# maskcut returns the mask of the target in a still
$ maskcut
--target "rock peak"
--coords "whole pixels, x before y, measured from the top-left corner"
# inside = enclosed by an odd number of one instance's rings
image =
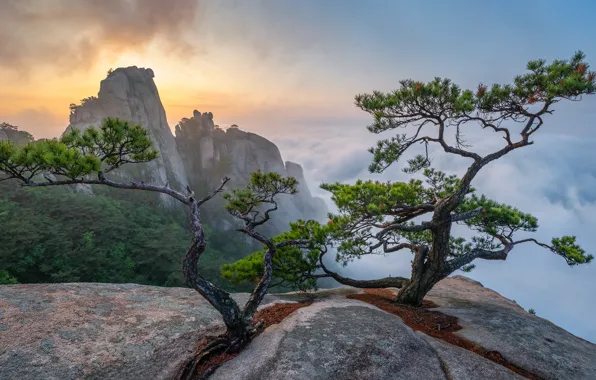
[[[160,154],[154,161],[144,164],[139,164],[134,167],[125,166],[116,173],[129,178],[134,178],[141,174],[144,180],[162,184],[168,183],[172,186],[182,189],[186,187],[188,183],[186,172],[178,151],[174,137],[167,123],[165,111],[160,98],[158,90],[153,79],[154,75],[153,70],[134,66],[123,68],[118,68],[110,72],[106,78],[101,81],[98,95],[83,99],[79,105],[71,105],[70,124],[68,128],[75,128],[84,130],[91,126],[99,126],[105,117],[117,117],[142,126],[147,129],[155,147],[159,150]],[[166,195],[160,195],[163,201],[170,205],[175,201]]]
[[[214,114],[193,109],[191,117],[184,118],[175,126],[175,137],[167,123],[166,115],[154,79],[153,69],[130,66],[112,70],[101,82],[98,94],[84,99],[77,105],[71,105],[70,127],[84,130],[91,126],[98,126],[105,117],[115,117],[139,124],[147,129],[155,147],[160,153],[157,159],[147,164],[125,166],[116,173],[126,178],[148,181],[159,184],[169,183],[173,188],[185,189],[188,184],[197,191],[210,191],[225,176],[232,178],[229,186],[242,187],[247,183],[253,171],[259,169],[266,172],[277,172],[284,176],[295,176],[300,183],[298,195],[282,199],[277,216],[278,228],[285,228],[289,222],[299,218],[323,220],[327,212],[323,201],[312,197],[305,180],[302,168],[294,163],[284,164],[280,151],[274,143],[256,134],[240,130],[235,123],[225,131],[214,124]],[[164,194],[161,199],[168,204],[176,202]]]
[[[140,68],[136,66],[129,66],[127,67],[123,67],[113,70],[108,74],[107,78],[118,75],[118,74],[133,75],[137,74],[144,75],[152,79],[153,78],[155,77],[154,71],[150,68]]]
[[[276,213],[276,220],[273,224],[287,226],[289,222],[299,218],[321,220],[325,218],[327,211],[323,201],[313,197],[305,181],[302,166],[289,162],[285,164],[277,146],[269,140],[256,134],[243,131],[235,124],[226,130],[216,128],[212,112],[207,112],[202,113],[195,109],[190,118],[183,118],[175,128],[176,141],[185,166],[188,170],[190,179],[193,186],[197,176],[214,187],[225,175],[232,179],[230,185],[234,187],[243,187],[249,180],[252,172],[259,170],[266,172],[276,172],[282,175],[295,177],[299,181],[298,194],[291,197],[280,197],[280,209]]]

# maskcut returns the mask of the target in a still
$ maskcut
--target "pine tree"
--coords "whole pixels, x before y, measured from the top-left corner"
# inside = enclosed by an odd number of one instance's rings
[[[369,150],[373,157],[369,170],[373,173],[381,173],[392,165],[399,163],[406,152],[422,146],[422,153],[407,161],[403,171],[412,175],[422,172],[424,180],[412,179],[408,182],[388,182],[358,181],[354,184],[322,184],[322,188],[330,192],[339,212],[331,216],[326,226],[308,225],[313,230],[322,230],[323,239],[307,250],[288,249],[275,258],[276,278],[298,287],[311,284],[314,277],[331,277],[343,284],[366,288],[399,287],[397,302],[419,306],[424,297],[436,283],[457,270],[471,271],[475,260],[505,260],[514,247],[524,243],[535,243],[562,257],[571,266],[588,263],[593,259],[576,242],[576,236],[553,238],[549,245],[530,238],[517,239],[518,232],[535,232],[539,226],[536,218],[509,205],[499,203],[477,193],[471,185],[477,174],[491,163],[519,149],[532,145],[534,135],[539,131],[557,103],[563,100],[577,100],[596,92],[596,74],[589,70],[583,52],[578,52],[569,60],[556,60],[548,65],[544,60],[530,61],[527,66],[528,72],[515,78],[513,84],[486,86],[481,83],[475,91],[462,89],[447,79],[436,78],[428,83],[410,80],[401,80],[399,89],[388,93],[377,92],[355,96],[356,105],[372,116],[373,122],[367,129],[374,134],[402,131],[393,137],[381,140]],[[373,280],[357,280],[343,277],[325,267],[322,259],[331,245],[337,249],[337,260],[345,264],[365,255],[410,252],[413,256],[410,278],[390,277]],[[503,147],[486,155],[479,154],[463,141],[461,130],[464,126],[492,131]],[[445,153],[470,162],[463,176],[448,175],[431,167],[428,146],[436,146]],[[255,254],[223,268],[223,277],[242,282],[260,273],[258,257],[263,253]],[[453,224],[464,225],[477,234],[468,241],[452,234]]]

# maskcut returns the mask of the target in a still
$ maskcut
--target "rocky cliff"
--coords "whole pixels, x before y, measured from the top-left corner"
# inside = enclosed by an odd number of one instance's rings
[[[280,152],[276,145],[262,137],[233,127],[225,131],[215,126],[212,113],[194,111],[192,117],[183,119],[175,128],[175,137],[167,122],[164,108],[161,102],[157,88],[153,80],[154,74],[151,69],[132,67],[115,69],[101,83],[98,96],[84,99],[81,105],[71,105],[70,128],[85,129],[93,125],[99,125],[102,119],[109,116],[121,118],[141,125],[149,131],[154,145],[160,152],[159,158],[150,163],[123,167],[117,174],[123,177],[141,179],[162,184],[168,182],[173,187],[184,190],[188,183],[197,193],[210,190],[226,175],[232,178],[231,187],[243,186],[249,179],[250,173],[258,169],[265,171],[275,171],[285,176],[289,175],[296,176],[300,183],[299,194],[281,199],[280,209],[275,217],[278,222],[286,223],[297,218],[310,219],[323,219],[327,211],[323,200],[311,197],[300,166],[291,162],[284,163]],[[170,205],[171,200],[164,196],[163,201]]]
[[[295,311],[279,323],[269,327],[236,357],[219,368],[210,379],[243,380],[313,379],[338,380],[422,379],[429,380],[524,379],[508,368],[477,354],[482,350],[532,374],[534,379],[593,379],[596,372],[596,346],[569,333],[548,321],[526,312],[515,303],[463,275],[442,280],[425,298],[439,306],[431,311],[450,318],[456,317],[461,328],[454,335],[470,342],[471,349],[464,349],[411,328],[400,318],[354,298],[362,290],[346,287],[319,291],[312,295],[314,303]],[[171,379],[181,364],[193,355],[194,349],[203,336],[221,331],[223,324],[217,312],[191,289],[165,288],[127,284],[31,284],[0,286],[0,379],[61,379]],[[264,306],[279,302],[295,302],[305,297],[301,293],[267,295]],[[248,294],[235,294],[234,298],[241,303],[247,300]]]
[[[140,165],[131,165],[116,173],[123,176],[142,178],[147,182],[151,181],[161,184],[168,182],[172,186],[183,190],[188,183],[187,174],[177,149],[176,143],[167,122],[164,108],[161,102],[157,88],[153,80],[153,70],[133,67],[115,69],[101,82],[98,96],[84,99],[80,106],[71,106],[70,123],[69,127],[84,130],[90,126],[98,126],[105,117],[116,117],[140,124],[148,130],[155,147],[159,150],[160,156],[152,162]],[[173,201],[163,194],[161,199],[169,204]]]
[[[284,225],[298,218],[322,220],[326,215],[327,210],[323,200],[312,196],[306,182],[302,167],[296,163],[284,162],[277,146],[270,141],[258,135],[243,131],[235,125],[225,131],[214,124],[212,113],[202,113],[195,110],[192,117],[182,119],[175,128],[176,142],[181,156],[188,173],[191,184],[194,188],[214,188],[224,175],[231,178],[230,184],[232,188],[243,187],[248,182],[251,173],[257,170],[268,172],[277,172],[284,176],[292,176],[298,180],[298,194],[291,196],[279,196],[280,208],[273,216],[274,220]]]

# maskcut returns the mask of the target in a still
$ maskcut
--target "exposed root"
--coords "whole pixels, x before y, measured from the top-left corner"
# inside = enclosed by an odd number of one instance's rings
[[[309,301],[294,303],[279,303],[263,309],[257,312],[253,319],[253,327],[244,338],[234,337],[227,333],[223,335],[219,336],[204,338],[199,344],[193,357],[182,367],[175,380],[205,380],[214,373],[217,368],[226,362],[234,358],[259,334],[267,327],[280,323],[283,319],[296,310],[302,307],[308,306],[313,302]]]
[[[475,344],[468,340],[453,334],[462,328],[458,323],[457,318],[443,314],[437,311],[427,310],[438,306],[431,302],[424,300],[421,308],[404,305],[395,304],[395,294],[387,289],[365,289],[363,294],[358,294],[348,295],[347,298],[357,299],[371,304],[385,311],[393,314],[399,317],[411,328],[422,332],[428,335],[473,352],[507,368],[526,378],[536,380],[542,380],[542,377],[528,371],[508,361],[499,353],[495,351],[489,351]]]
[[[178,380],[201,380],[206,379],[221,365],[237,356],[240,351],[257,335],[262,331],[262,324],[258,324],[244,337],[234,337],[229,334],[225,334],[221,336],[204,338],[199,345],[193,358],[184,365],[176,378]]]
[[[205,375],[212,374],[219,365],[228,360],[236,356],[237,352],[233,352],[233,349],[239,347],[239,344],[234,342],[225,335],[220,337],[204,338],[199,345],[193,358],[188,361],[182,368],[177,377],[177,380],[195,380],[206,379]]]
[[[181,380],[194,380],[197,373],[205,372],[217,364],[211,363],[211,359],[216,358],[219,354],[224,353],[231,347],[230,343],[224,338],[216,338],[216,339],[200,348],[193,359],[187,364],[185,373],[182,373]],[[198,371],[198,366],[205,367],[202,371]]]

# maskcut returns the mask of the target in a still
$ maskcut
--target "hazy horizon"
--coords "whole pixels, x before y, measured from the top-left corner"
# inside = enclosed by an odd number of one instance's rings
[[[152,68],[171,129],[183,117],[191,117],[193,109],[214,114],[215,123],[225,127],[235,123],[244,130],[260,134],[277,144],[284,159],[302,164],[311,192],[330,200],[318,186],[322,182],[349,182],[359,178],[402,180],[407,178],[396,164],[381,175],[370,175],[366,169],[371,158],[366,149],[379,137],[366,131],[370,118],[353,105],[354,94],[396,89],[400,79],[430,80],[436,76],[451,78],[465,88],[474,88],[480,83],[510,83],[515,75],[523,73],[527,62],[534,59],[566,59],[580,49],[596,67],[596,27],[591,16],[596,14],[596,3],[587,0],[562,2],[524,1],[478,2],[463,0],[444,2],[427,0],[418,2],[394,1],[210,1],[180,0],[167,3],[157,0],[100,3],[92,0],[2,1],[0,5],[0,120],[19,126],[38,138],[58,136],[68,126],[68,105],[96,93],[109,68],[133,66]],[[595,142],[596,97],[589,97],[578,103],[560,102],[534,139],[536,143],[487,166],[474,183],[479,192],[538,216],[540,228],[535,238],[549,242],[552,236],[577,235],[579,243],[592,253],[596,252],[596,173],[593,146]],[[596,342],[596,327],[589,317],[596,312],[596,264],[569,268],[561,257],[531,245],[515,247],[505,262],[476,261],[477,269],[467,275],[582,338]],[[409,255],[361,259],[344,270],[358,279],[409,273]],[[475,148],[492,149],[502,143],[492,135],[470,130],[464,134]],[[469,162],[437,153],[433,156],[439,169],[460,174]]]

